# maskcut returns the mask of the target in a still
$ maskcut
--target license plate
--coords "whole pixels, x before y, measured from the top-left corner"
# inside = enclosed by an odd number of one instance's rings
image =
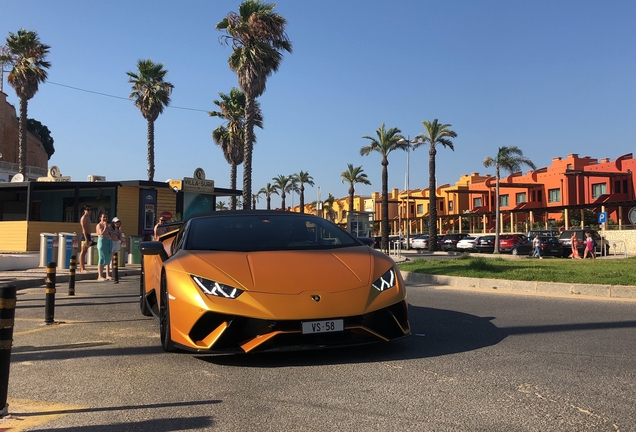
[[[343,319],[338,319],[336,320],[313,321],[309,322],[302,322],[302,334],[311,334],[318,333],[335,332],[344,331]]]

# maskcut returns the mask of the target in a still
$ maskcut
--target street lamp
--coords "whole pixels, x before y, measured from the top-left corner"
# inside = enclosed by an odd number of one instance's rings
[[[406,202],[406,224],[407,222],[406,231],[406,250],[410,249],[410,214],[409,210],[410,198],[410,187],[409,183],[410,177],[410,152],[412,145],[417,143],[419,141],[415,140],[411,141],[408,135],[406,140],[403,138],[398,141],[400,143],[408,143],[407,152],[407,161],[406,184],[407,199]]]

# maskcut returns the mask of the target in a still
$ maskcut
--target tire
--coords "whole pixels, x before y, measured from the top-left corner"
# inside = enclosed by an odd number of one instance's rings
[[[170,317],[168,295],[168,289],[165,274],[164,272],[161,277],[160,300],[159,315],[160,337],[162,347],[167,352],[177,352],[178,350],[171,339],[170,322]]]
[[[511,253],[513,256],[517,256],[519,255],[518,250],[517,248],[513,248],[511,251]]]
[[[140,311],[143,316],[153,316],[145,298],[145,286],[144,279],[145,275],[143,265],[143,259],[141,264],[140,289]]]

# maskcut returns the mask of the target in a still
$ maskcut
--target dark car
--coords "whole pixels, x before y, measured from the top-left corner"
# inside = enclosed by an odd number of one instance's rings
[[[452,234],[445,234],[439,242],[439,244],[442,250],[447,251],[457,251],[457,245],[458,241],[466,237],[468,237],[468,233],[454,233]]]
[[[373,238],[367,237],[356,237],[357,239],[366,245],[371,247],[374,248],[375,248],[375,241]]]
[[[559,257],[563,256],[563,246],[556,237],[539,237],[540,242],[540,250],[541,256],[548,256]],[[530,238],[529,240],[515,245],[512,249],[511,254],[517,256],[523,256],[525,255],[532,256],[534,252],[533,242]]]
[[[585,246],[585,233],[589,231],[593,240],[596,242],[596,246],[595,251],[598,256],[603,252],[603,247],[605,250],[605,255],[607,255],[609,248],[609,242],[601,237],[599,233],[595,230],[589,229],[570,229],[562,232],[559,238],[559,242],[563,245],[563,256],[566,257],[570,255],[572,251],[571,246],[571,237],[574,232],[578,241],[577,248],[580,256],[583,257]]]
[[[494,251],[495,239],[495,235],[483,235],[476,239],[474,248],[479,252],[482,253],[491,253]]]
[[[528,230],[527,237],[528,239],[532,239],[536,236],[534,235],[539,235],[539,237],[556,237],[557,239],[560,237],[561,233],[559,230],[555,229],[533,229],[529,231]]]
[[[500,234],[499,239],[499,252],[507,252],[512,251],[513,247],[518,244],[522,243],[528,240],[526,236],[522,234]]]

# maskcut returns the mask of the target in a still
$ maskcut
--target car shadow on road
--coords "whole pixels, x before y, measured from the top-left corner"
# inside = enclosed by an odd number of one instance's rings
[[[194,356],[203,361],[226,366],[269,368],[295,366],[327,365],[395,361],[439,356],[470,351],[497,344],[506,337],[506,332],[499,329],[491,322],[494,317],[482,317],[449,310],[421,307],[409,305],[409,319],[411,326],[411,336],[387,343],[378,343],[359,346],[301,351],[271,352],[255,353],[244,355],[200,355]]]

